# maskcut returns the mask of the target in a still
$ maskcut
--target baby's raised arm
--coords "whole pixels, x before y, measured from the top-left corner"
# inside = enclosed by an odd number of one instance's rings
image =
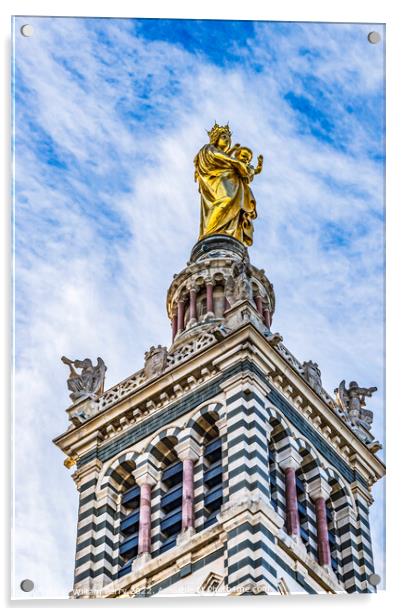
[[[254,174],[260,174],[263,168],[263,155],[259,155],[257,161],[258,159],[258,163],[256,167],[255,166]]]

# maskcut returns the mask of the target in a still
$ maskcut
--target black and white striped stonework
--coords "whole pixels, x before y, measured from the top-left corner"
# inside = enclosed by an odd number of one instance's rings
[[[349,527],[348,538],[346,541],[348,548],[351,552],[349,562],[345,563],[343,570],[343,581],[348,592],[374,592],[375,589],[371,586],[368,580],[369,575],[374,572],[374,568],[370,533],[368,503],[360,494],[355,495],[356,513],[356,521],[351,522]],[[346,542],[342,540],[342,545]]]
[[[231,387],[226,399],[226,416],[227,420],[226,433],[227,463],[227,500],[235,502],[247,497],[270,505],[269,465],[267,419],[262,391],[251,384],[245,387],[240,384]],[[225,558],[226,576],[225,582],[229,588],[242,594],[242,589],[255,584],[261,587],[261,593],[276,589],[276,570],[273,559],[274,538],[269,530],[258,517],[254,522],[248,521],[235,528],[228,530]]]
[[[226,402],[226,411],[227,427],[226,431],[228,496],[229,499],[237,497],[240,492],[250,497],[269,502],[269,490],[268,447],[266,415],[264,411],[264,401],[258,390],[249,388],[246,392],[240,385],[232,388]]]
[[[275,552],[276,548],[274,537],[264,523],[260,522],[253,523],[246,522],[228,531],[225,558],[225,583],[230,590],[239,594],[246,594],[249,585],[257,585],[260,589],[259,594],[267,594],[277,589],[277,567],[275,563]]]
[[[168,466],[178,462],[179,449],[190,441],[199,454],[194,463],[194,517],[196,534],[217,524],[224,537],[216,503],[226,505],[247,500],[258,502],[275,511],[285,525],[286,515],[285,475],[280,462],[288,452],[293,452],[295,460],[301,460],[296,476],[296,483],[301,535],[309,556],[318,561],[315,508],[310,493],[310,487],[320,479],[331,487],[331,493],[327,502],[332,562],[338,580],[347,592],[374,592],[367,580],[373,568],[367,501],[363,495],[365,487],[354,489],[351,485],[356,476],[334,450],[326,450],[310,425],[303,434],[301,421],[296,427],[291,420],[296,410],[287,408],[284,400],[278,408],[268,397],[274,398],[272,387],[268,396],[258,379],[250,378],[247,370],[240,379],[222,388],[219,400],[205,401],[178,426],[172,423],[147,436],[143,446],[125,441],[120,453],[114,444],[109,459],[87,458],[87,463],[78,470],[84,475],[79,484],[80,493],[74,589],[79,590],[100,587],[119,580],[131,571],[131,560],[121,556],[120,547],[125,538],[121,531],[121,521],[129,512],[122,502],[122,495],[135,485],[135,477],[146,469],[153,478],[151,493],[151,557],[158,557],[177,542],[175,534],[168,543],[160,525],[167,514],[160,505],[168,487],[162,480],[164,471]],[[237,526],[229,525],[226,531],[227,540],[222,548],[225,560],[225,584],[235,591],[257,585],[265,592],[276,591],[282,567],[296,579],[296,575],[287,558],[279,553],[278,540],[264,521],[264,516],[251,514],[240,517]],[[305,579],[302,586],[307,592],[315,592]],[[208,505],[207,496],[214,496],[213,506]]]
[[[78,513],[77,536],[76,554],[74,574],[74,588],[79,589],[83,587],[88,587],[88,579],[91,580],[93,571],[93,560],[92,553],[95,546],[96,520],[96,493],[95,489],[97,481],[97,470],[86,476],[84,482],[79,488],[79,508]]]
[[[125,463],[122,459],[117,467],[110,467],[104,485],[108,487],[104,490],[95,491],[98,472],[94,471],[90,496],[87,489],[80,494],[80,508],[77,538],[75,579],[75,588],[96,588],[104,585],[113,579],[118,565],[119,530],[120,524],[117,500],[122,487],[130,485],[133,481],[132,474],[134,464]]]

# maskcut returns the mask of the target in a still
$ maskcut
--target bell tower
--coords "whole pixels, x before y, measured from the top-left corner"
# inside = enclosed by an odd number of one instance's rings
[[[300,362],[285,346],[281,335],[272,331],[275,303],[274,289],[264,271],[251,264],[248,251],[256,211],[252,192],[239,204],[237,191],[223,217],[221,200],[215,207],[205,201],[200,179],[202,214],[201,234],[184,269],[174,277],[167,294],[167,311],[172,329],[171,347],[155,346],[145,353],[144,366],[118,384],[104,390],[105,363],[62,359],[71,367],[68,383],[73,403],[67,409],[69,428],[53,442],[66,454],[66,467],[77,466],[72,476],[79,494],[79,504],[73,598],[154,596],[215,593],[223,595],[374,592],[377,583],[371,545],[369,518],[372,485],[384,475],[384,465],[376,455],[381,446],[371,433],[372,414],[362,406],[376,388],[363,389],[352,381],[348,389],[343,380],[334,397],[322,388],[320,368],[312,361]],[[220,139],[227,127],[216,127],[211,137],[215,142],[204,147],[195,162],[199,178],[207,164],[234,164],[242,183],[246,174],[235,154],[227,154],[231,139]],[[242,191],[249,190],[252,167]]]

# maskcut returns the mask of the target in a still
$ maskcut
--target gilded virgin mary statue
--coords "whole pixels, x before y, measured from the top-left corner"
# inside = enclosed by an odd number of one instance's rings
[[[231,148],[231,132],[228,124],[220,127],[216,122],[210,131],[208,131],[209,143],[203,146],[194,159],[195,169],[195,180],[198,181],[201,201],[200,239],[213,234],[220,234],[232,237],[242,242],[247,246],[251,246],[253,241],[253,221],[257,216],[255,199],[250,187],[250,183],[256,174],[262,172],[263,160],[262,154],[258,158],[258,164],[254,167],[251,163],[253,154],[249,147],[236,144]]]

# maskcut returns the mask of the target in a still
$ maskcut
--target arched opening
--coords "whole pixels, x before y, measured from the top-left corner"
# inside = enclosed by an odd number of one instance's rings
[[[206,291],[205,287],[201,289],[201,290],[197,295],[197,309],[198,321],[202,320],[202,319],[207,312],[207,298]]]
[[[285,475],[283,471],[280,467],[277,458],[281,443],[285,439],[287,439],[287,433],[285,429],[278,419],[273,419],[269,422],[272,427],[268,449],[269,475],[270,497],[272,506],[277,513],[284,519],[286,520],[286,508],[285,485]]]
[[[316,560],[318,560],[317,533],[315,506],[308,489],[309,484],[318,474],[318,466],[317,462],[309,450],[302,446],[299,450],[302,460],[300,467],[297,471],[296,476],[296,485],[297,493],[300,528],[300,535],[308,553]]]
[[[138,553],[138,527],[139,523],[140,489],[136,484],[132,473],[135,469],[135,463],[132,461],[125,461],[112,473],[112,480],[119,485],[120,499],[120,516],[119,539],[119,566],[117,576],[122,577],[131,571],[132,562]]]
[[[181,530],[182,522],[183,466],[176,453],[174,447],[177,443],[176,437],[165,437],[158,445],[158,451],[163,454],[160,459],[161,473],[160,498],[160,541],[159,554],[163,553],[170,549],[176,545],[177,537]]]
[[[220,510],[223,500],[223,476],[222,453],[222,441],[216,426],[214,424],[206,434],[204,439],[203,458],[203,472],[204,496],[204,528],[209,527],[217,521],[217,515]]]
[[[306,482],[304,474],[302,470],[298,469],[296,473],[296,483],[297,501],[299,518],[300,528],[300,537],[309,552],[309,540],[310,536],[309,529],[309,514],[312,515],[312,511],[309,505],[310,505],[306,488]]]
[[[221,281],[217,281],[216,285],[215,283],[213,294],[214,294],[214,311],[217,318],[222,318],[225,310],[225,300],[224,287]]]

